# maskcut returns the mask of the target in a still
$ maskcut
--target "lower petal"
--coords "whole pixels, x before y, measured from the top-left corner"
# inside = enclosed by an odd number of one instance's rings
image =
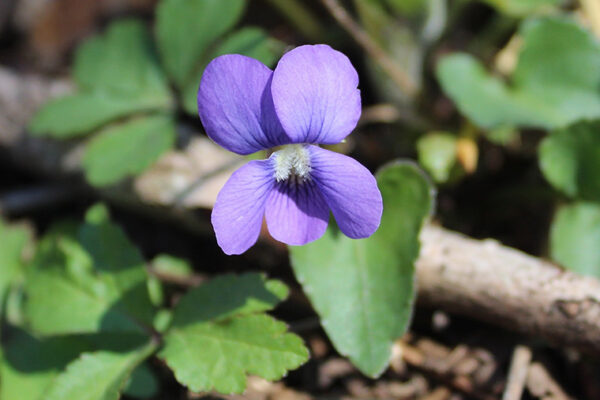
[[[314,182],[309,181],[301,183],[296,183],[283,181],[275,185],[268,198],[265,215],[269,231],[273,238],[289,245],[302,245],[320,238],[324,233],[327,227],[329,218],[329,209]]]
[[[211,219],[218,243],[222,250],[229,255],[243,253],[257,241],[260,231],[265,210],[266,201],[275,183],[271,160],[262,160],[260,161],[252,161],[235,171],[218,194],[216,202],[212,212]]]
[[[375,177],[363,166],[358,162],[350,157],[314,146],[309,146],[311,157],[311,176],[321,192],[327,204],[331,209],[341,231],[346,235],[355,239],[368,237],[374,233],[379,226],[383,209],[382,197],[377,185]]]

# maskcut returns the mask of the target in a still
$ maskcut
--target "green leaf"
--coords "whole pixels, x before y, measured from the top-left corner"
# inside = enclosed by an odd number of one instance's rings
[[[561,0],[483,0],[486,2],[495,7],[499,10],[509,15],[520,17],[525,17],[537,13],[548,11],[552,11],[554,7],[558,6],[565,1]]]
[[[592,203],[576,203],[561,208],[555,217],[551,229],[551,257],[558,263],[583,275],[588,275],[600,278],[600,223],[600,205]]]
[[[160,254],[153,259],[152,264],[153,269],[156,273],[178,278],[183,279],[189,278],[193,274],[193,270],[191,266],[188,261],[166,254]]]
[[[193,72],[211,44],[234,26],[242,15],[245,5],[245,0],[163,0],[158,4],[156,36],[163,62],[169,75],[182,88],[189,80]]]
[[[399,15],[414,14],[422,11],[426,7],[427,0],[383,0],[384,3],[388,3],[386,4]]]
[[[222,322],[201,322],[174,329],[168,333],[165,339],[165,346],[160,355],[174,372],[177,380],[195,392],[215,390],[221,393],[242,393],[246,385],[246,374],[256,375],[269,380],[277,380],[284,376],[287,371],[298,367],[308,359],[308,352],[298,336],[288,333],[286,325],[264,314],[238,316]]]
[[[144,332],[124,310],[117,308],[120,295],[113,287],[99,279],[94,279],[90,276],[86,282],[78,282],[55,265],[50,268],[37,271],[29,276],[26,287],[28,296],[25,305],[25,312],[32,330],[41,335],[59,335],[105,331]]]
[[[157,378],[153,371],[149,367],[147,362],[139,366],[134,370],[128,383],[123,393],[128,396],[140,399],[149,399],[157,396],[159,389],[159,383]]]
[[[151,304],[146,286],[148,275],[145,265],[145,261],[142,255],[135,245],[131,242],[121,227],[111,222],[109,212],[103,204],[97,204],[89,209],[85,216],[86,223],[80,227],[78,234],[79,241],[91,257],[95,270],[101,274],[102,278],[116,288],[121,295],[119,302],[122,307],[134,317],[136,321],[151,325],[154,318],[154,309]]]
[[[414,282],[414,265],[420,249],[418,236],[424,220],[432,210],[432,188],[423,173],[415,165],[404,163],[394,163],[382,169],[377,175],[378,184],[383,195],[384,209],[380,227],[376,233],[369,238],[361,240],[350,239],[331,227],[320,240],[301,247],[290,247],[292,265],[296,276],[320,317],[323,327],[339,353],[348,357],[366,376],[377,377],[388,366],[393,341],[406,332],[410,319],[415,295]]]
[[[455,135],[444,132],[431,132],[418,139],[417,146],[419,162],[431,175],[435,182],[442,183],[448,181],[452,168],[456,165],[457,155],[457,139]]]
[[[86,348],[87,344],[76,337],[53,338],[41,341],[21,331],[14,330],[10,332],[8,341],[3,344],[3,356],[0,362],[0,398],[8,400],[12,399],[25,400],[38,400],[62,369],[82,351]]]
[[[29,268],[26,283],[26,291],[25,314],[33,331],[42,335],[60,335],[80,333],[117,332],[145,333],[148,326],[153,323],[154,309],[150,301],[146,287],[147,275],[142,257],[137,250],[128,240],[120,228],[103,219],[94,220],[102,209],[96,205],[88,214],[88,222],[78,230],[78,242],[74,236],[61,234],[57,237],[45,238],[40,246],[40,253]]]
[[[478,61],[466,54],[454,54],[443,59],[438,66],[437,75],[446,94],[455,101],[459,109],[480,127],[489,129],[508,125],[545,128],[549,129],[564,126],[581,119],[600,117],[600,45],[592,34],[570,19],[556,17],[532,20],[523,23],[520,32],[523,38],[523,48],[510,86],[488,74]]]
[[[542,143],[539,150],[540,164],[541,169],[545,176],[552,185],[569,196],[589,201],[600,202],[600,121],[582,122],[563,129],[552,132]]]
[[[519,143],[520,137],[520,131],[514,127],[509,125],[501,126],[485,132],[485,136],[489,141],[498,145],[504,146],[508,146],[514,144]]]
[[[133,113],[145,111],[155,108],[150,99],[143,99],[132,97],[117,97],[105,92],[96,92],[92,93],[82,93],[58,98],[50,101],[35,115],[30,124],[29,129],[32,134],[42,136],[48,134],[55,138],[64,139],[86,134],[93,130],[102,126],[106,123]]]
[[[30,239],[29,231],[25,227],[7,224],[0,218],[0,315],[2,315],[6,296],[11,284],[23,271],[23,252],[26,245]]]
[[[174,146],[176,133],[173,120],[169,117],[157,115],[137,119],[115,126],[111,127],[100,133],[91,140],[86,148],[82,161],[87,180],[94,186],[104,186],[113,184],[127,177],[141,173],[153,163],[165,152]]]
[[[283,43],[270,37],[262,29],[254,27],[247,27],[239,30],[228,36],[209,56],[204,58],[200,68],[197,68],[193,74],[191,80],[183,87],[183,105],[186,111],[191,114],[197,115],[197,93],[201,78],[205,67],[212,59],[225,54],[239,54],[254,58],[260,61],[269,67],[273,66],[278,57],[283,53],[284,47]]]
[[[280,281],[266,281],[260,274],[247,274],[239,276],[226,276],[215,279],[186,294],[178,304],[174,314],[173,326],[165,336],[165,346],[160,355],[174,371],[177,380],[196,392],[214,390],[223,393],[242,393],[246,384],[246,374],[257,375],[270,380],[280,379],[288,370],[297,367],[307,360],[308,353],[300,338],[287,332],[286,325],[260,313],[272,308],[287,295],[287,289]]]
[[[89,91],[105,91],[118,96],[134,96],[142,98],[152,98],[158,104],[163,105],[169,101],[169,96],[168,84],[162,71],[150,36],[147,29],[141,21],[133,20],[123,20],[111,24],[104,35],[97,36],[90,39],[77,50],[73,71],[74,79],[81,89]]]
[[[221,320],[232,316],[262,312],[273,309],[277,304],[288,296],[288,288],[278,280],[266,280],[261,274],[249,273],[238,276],[232,275],[220,276],[188,292],[178,303],[173,316],[173,326],[181,326],[199,321]]]
[[[73,73],[80,90],[78,94],[70,95],[50,101],[33,118],[29,127],[32,134],[43,136],[48,135],[58,138],[67,138],[85,134],[114,120],[135,113],[171,109],[172,101],[168,85],[157,61],[148,32],[142,23],[137,21],[123,21],[112,24],[105,35],[92,38],[78,49]]]
[[[67,399],[90,400],[119,400],[121,392],[128,381],[134,369],[139,365],[156,349],[157,345],[149,345],[139,349],[125,353],[118,353],[106,351],[100,351],[82,354],[78,359],[70,363],[64,372],[57,377],[40,400],[63,400]]]

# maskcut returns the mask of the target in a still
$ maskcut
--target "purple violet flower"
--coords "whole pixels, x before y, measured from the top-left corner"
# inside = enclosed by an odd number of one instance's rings
[[[326,230],[331,209],[341,231],[351,238],[364,238],[373,234],[379,226],[382,212],[382,198],[374,177],[366,168],[352,158],[321,148],[315,145],[339,143],[354,129],[361,114],[361,100],[357,73],[346,56],[326,45],[305,45],[286,53],[273,71],[255,59],[235,54],[219,56],[206,67],[198,92],[199,115],[209,137],[224,148],[241,155],[246,155],[265,149],[275,149],[269,159],[251,161],[234,172],[218,195],[212,214],[212,222],[219,245],[226,254],[242,254],[257,241],[264,215],[270,234],[277,240],[290,245],[302,245],[320,238]]]

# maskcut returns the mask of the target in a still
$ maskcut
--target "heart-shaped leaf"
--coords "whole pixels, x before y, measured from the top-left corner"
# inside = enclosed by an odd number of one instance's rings
[[[432,188],[423,172],[411,163],[394,163],[382,169],[376,176],[383,197],[384,209],[380,228],[370,238],[359,240],[350,239],[331,227],[321,239],[301,247],[290,247],[291,261],[295,274],[320,317],[322,325],[338,351],[349,358],[366,376],[377,377],[386,368],[389,362],[393,342],[406,332],[411,317],[414,298],[414,264],[418,255],[420,246],[418,237],[424,220],[432,210]]]

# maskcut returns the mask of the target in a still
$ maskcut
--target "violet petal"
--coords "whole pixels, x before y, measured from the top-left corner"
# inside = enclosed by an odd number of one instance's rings
[[[358,84],[358,74],[346,56],[326,45],[306,45],[295,48],[282,57],[274,72],[271,91],[277,115],[286,133],[293,143],[309,143],[332,144],[340,142],[354,129],[361,114],[361,105],[360,92],[357,88]]]
[[[265,215],[268,228],[272,237],[281,242],[291,245],[302,245],[320,238],[324,233],[327,227],[329,218],[329,209],[315,183],[310,181],[302,183],[284,182],[276,183],[267,200]]]
[[[274,111],[270,88],[272,76],[272,71],[259,61],[242,55],[230,54],[215,58],[206,68],[203,74],[198,93],[198,108],[200,118],[209,137],[218,144],[233,152],[244,155],[276,146],[289,141],[282,128]]]
[[[234,172],[219,193],[211,215],[211,219],[219,245],[226,254],[242,254],[257,241],[260,231],[264,214],[266,201],[275,183],[271,160],[251,161]]]
[[[321,192],[326,202],[331,209],[341,231],[346,235],[352,238],[364,238],[373,234],[379,226],[383,208],[382,197],[377,185],[375,177],[363,166],[355,160],[347,156],[314,146],[309,146],[311,157],[311,175]]]

